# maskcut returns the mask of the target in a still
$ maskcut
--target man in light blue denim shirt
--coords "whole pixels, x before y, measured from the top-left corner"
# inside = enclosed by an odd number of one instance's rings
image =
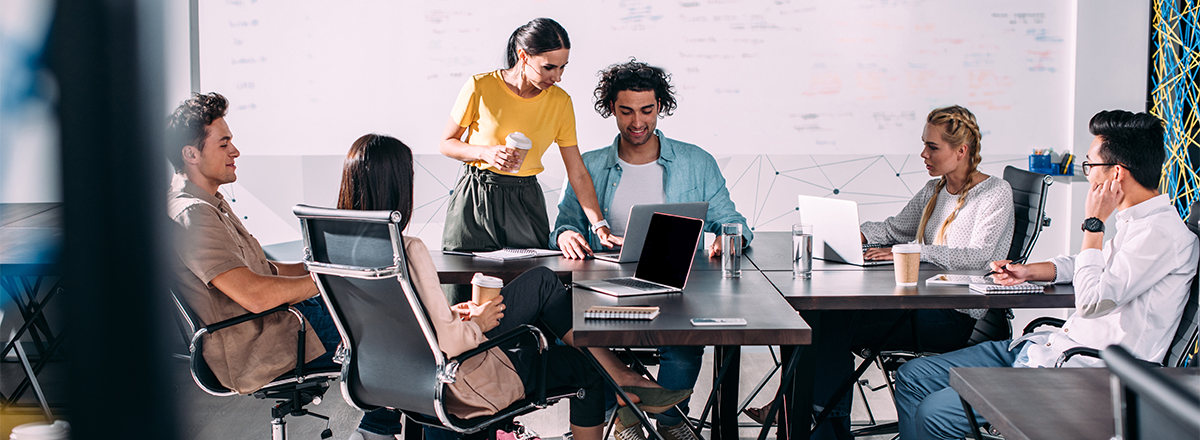
[[[601,79],[595,91],[596,101],[595,108],[602,117],[614,115],[620,132],[611,146],[583,154],[583,160],[595,186],[597,198],[605,218],[614,224],[589,225],[572,188],[567,184],[560,200],[556,225],[549,238],[551,248],[562,250],[566,258],[583,259],[595,249],[603,249],[592,230],[608,225],[613,234],[624,237],[629,208],[635,204],[698,202],[709,202],[704,230],[719,235],[722,223],[739,223],[743,224],[744,246],[749,245],[754,235],[743,216],[737,212],[714,157],[697,146],[668,138],[656,129],[657,119],[672,113],[676,105],[669,75],[659,68],[632,60],[626,63],[613,65],[600,73]],[[693,388],[700,370],[704,346],[661,346],[658,383],[665,388],[676,390]],[[683,415],[673,409],[655,416],[659,433],[667,440],[698,439],[682,420]],[[616,436],[619,440],[640,440],[645,438],[637,419],[628,420],[618,412]],[[710,257],[720,257],[720,240],[716,240],[709,250]],[[688,408],[686,400],[678,406],[686,412]]]

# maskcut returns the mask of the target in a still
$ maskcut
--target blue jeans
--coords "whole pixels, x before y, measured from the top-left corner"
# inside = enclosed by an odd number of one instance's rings
[[[704,346],[664,346],[659,348],[660,362],[657,378],[658,384],[664,388],[674,390],[688,390],[693,389],[696,383],[703,359]],[[674,426],[683,422],[684,414],[673,408],[665,412],[653,416],[662,426]],[[691,398],[687,398],[677,405],[686,413],[689,409],[688,404]]]
[[[970,428],[959,395],[949,385],[949,369],[957,367],[1012,367],[1021,349],[1008,350],[1009,341],[990,341],[941,355],[916,359],[905,364],[897,371],[896,396],[900,433],[900,438],[905,440],[926,439],[961,439],[969,434]],[[975,411],[977,419],[982,420],[981,416]]]

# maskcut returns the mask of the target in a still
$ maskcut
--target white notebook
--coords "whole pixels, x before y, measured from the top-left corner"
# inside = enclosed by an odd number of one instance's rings
[[[652,320],[660,313],[659,307],[653,306],[591,306],[585,312],[584,317],[587,319],[619,319],[642,320]]]
[[[531,258],[549,256],[561,255],[561,251],[545,249],[528,249],[507,248],[488,252],[473,252],[473,255],[477,257],[502,261]]]
[[[1027,282],[1018,284],[1009,286],[991,283],[989,284],[978,284],[974,283],[970,284],[970,290],[988,294],[1016,294],[1039,293],[1044,293],[1044,286],[1034,284]]]

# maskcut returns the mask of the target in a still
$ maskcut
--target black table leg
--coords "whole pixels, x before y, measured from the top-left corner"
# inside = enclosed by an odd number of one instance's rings
[[[711,436],[712,440],[738,440],[738,387],[740,379],[740,346],[716,346],[715,350],[714,363],[714,380],[720,380],[714,391],[716,395],[713,413]],[[723,377],[718,377],[726,362],[729,362]]]
[[[813,413],[813,387],[815,378],[816,362],[816,350],[794,347],[802,351],[798,361],[794,378],[790,387],[790,395],[785,395],[785,400],[788,404],[785,414],[789,415],[786,429],[779,429],[779,436],[781,440],[785,439],[808,440],[811,436]],[[818,338],[822,313],[816,310],[800,311],[801,316],[809,325],[812,330],[812,339],[814,343]]]
[[[976,440],[981,440],[982,438],[977,420],[974,415],[974,412],[970,404],[964,399],[960,398],[960,399],[967,417],[973,436]]]

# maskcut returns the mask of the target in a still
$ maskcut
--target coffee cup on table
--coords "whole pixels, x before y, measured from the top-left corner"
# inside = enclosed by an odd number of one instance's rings
[[[517,162],[511,172],[516,172],[520,170],[527,155],[532,146],[531,140],[521,132],[513,132],[506,137],[506,147],[509,148],[515,149],[517,153]]]
[[[479,305],[489,302],[499,296],[504,283],[500,278],[485,275],[481,273],[475,273],[471,281],[472,287],[472,303]]]
[[[895,278],[897,286],[917,286],[921,252],[921,245],[916,243],[909,243],[907,244],[898,244],[892,246],[895,274]]]

